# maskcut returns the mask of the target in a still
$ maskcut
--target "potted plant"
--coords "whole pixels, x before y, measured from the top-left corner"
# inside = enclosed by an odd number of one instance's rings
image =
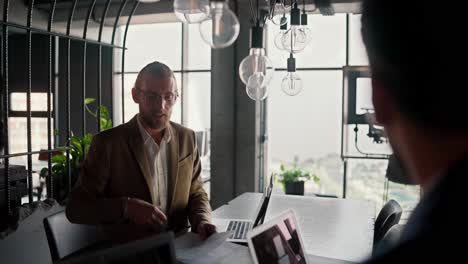
[[[299,195],[304,195],[304,184],[306,180],[310,180],[312,179],[317,183],[319,182],[319,178],[315,174],[311,174],[311,172],[307,170],[300,168],[296,166],[290,169],[287,168],[283,165],[280,166],[280,173],[276,174],[279,178],[279,182],[283,185],[284,190],[286,194]]]
[[[71,186],[74,185],[79,175],[81,167],[81,163],[83,162],[92,142],[93,134],[88,133],[83,136],[73,136],[69,137],[70,147]],[[68,180],[67,177],[67,166],[66,151],[61,151],[53,154],[51,161],[52,163],[52,175],[54,179],[54,199],[61,203],[68,197],[68,188],[66,188]],[[102,105],[100,107],[100,121],[102,130],[106,130],[112,127],[112,121],[106,107]],[[85,98],[85,104],[86,110],[97,119],[98,113],[98,109],[94,112],[87,106],[94,102],[95,98]],[[47,166],[40,171],[40,177],[45,179],[49,173]]]

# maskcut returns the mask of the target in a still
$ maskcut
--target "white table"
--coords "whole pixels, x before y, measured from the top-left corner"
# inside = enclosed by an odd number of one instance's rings
[[[300,231],[305,245],[306,253],[312,255],[355,262],[359,262],[371,255],[372,251],[375,215],[375,205],[368,201],[345,199],[323,198],[308,196],[277,195],[273,194],[269,204],[266,216],[265,221],[269,220],[289,209],[293,209],[298,219]],[[213,212],[213,218],[254,219],[256,215],[257,208],[262,195],[261,193],[244,193],[230,202],[226,205],[222,206]]]

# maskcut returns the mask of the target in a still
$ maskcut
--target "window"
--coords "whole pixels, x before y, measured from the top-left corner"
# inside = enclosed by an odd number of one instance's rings
[[[24,92],[14,92],[10,94],[10,117],[8,118],[9,126],[9,148],[10,153],[23,153],[28,152],[27,143],[27,101],[27,94]],[[44,150],[48,148],[47,117],[47,93],[31,93],[31,109],[33,117],[31,120],[31,143],[32,151]],[[32,163],[33,173],[32,171],[33,180],[32,184],[34,191],[41,183],[44,183],[44,179],[40,179],[39,175],[39,171],[43,168],[47,166],[47,162],[41,161],[40,162],[38,154],[32,155]],[[10,164],[27,166],[27,155],[10,158]],[[25,195],[22,199],[22,203],[27,203],[29,198]],[[41,197],[34,197],[37,198],[44,199],[46,194],[44,191]],[[53,126],[54,119],[52,117],[51,124]],[[35,115],[43,116],[45,117],[34,117]],[[53,145],[53,138],[52,136],[52,147]],[[52,105],[50,109],[54,109]]]
[[[269,156],[271,161],[268,167],[273,172],[278,172],[280,165],[291,166],[296,165],[310,170],[321,178],[321,184],[313,187],[312,182],[306,183],[306,193],[315,193],[330,194],[341,196],[342,188],[342,164],[340,154],[341,121],[341,95],[342,75],[340,71],[299,71],[304,84],[304,89],[298,96],[292,97],[285,95],[281,89],[281,77],[287,73],[279,71],[272,82],[268,99],[268,106]],[[276,184],[278,190],[281,190],[281,186]]]
[[[268,30],[268,55],[276,68],[276,74],[269,88],[267,123],[269,132],[268,143],[268,175],[279,171],[280,165],[292,166],[296,165],[309,170],[320,178],[320,183],[307,182],[305,186],[306,195],[310,193],[343,196],[343,176],[347,175],[346,198],[366,199],[374,201],[378,207],[383,205],[384,199],[396,199],[406,211],[410,212],[419,199],[419,187],[402,185],[394,183],[386,184],[385,174],[388,161],[384,159],[348,159],[346,171],[341,157],[343,81],[343,66],[363,66],[368,65],[367,55],[361,37],[360,15],[337,14],[333,16],[309,15],[309,27],[312,31],[312,41],[304,51],[296,55],[297,71],[303,82],[303,90],[298,96],[290,97],[281,91],[281,82],[286,73],[286,60],[289,54],[276,48],[273,42],[280,28],[271,25]],[[363,114],[372,108],[370,78],[358,78],[356,85],[356,114]],[[368,135],[368,125],[358,125],[358,149],[362,151],[390,154],[391,150],[387,144],[375,144]],[[350,155],[360,154],[355,145],[354,126],[345,134],[348,144],[347,148],[353,150]],[[276,184],[275,192],[283,192],[282,185]],[[349,47],[345,44],[349,38]]]
[[[127,47],[125,62],[125,71],[136,72],[140,71],[143,67],[149,63],[157,60],[168,65],[172,70],[176,71],[181,70],[182,44],[182,27],[180,23],[162,23],[158,24],[131,25],[128,31],[126,47]]]
[[[289,55],[287,52],[278,50],[274,45],[274,41],[279,29],[271,26],[268,33],[269,55],[277,69],[275,78],[270,86],[268,101],[268,129],[269,133],[268,152],[270,173],[278,172],[281,164],[288,166],[298,166],[309,170],[320,178],[320,183],[306,182],[305,189],[306,194],[311,193],[341,196],[343,187],[343,166],[340,155],[341,118],[342,76],[341,68],[346,62],[346,15],[340,14],[330,17],[315,15],[309,16],[309,27],[312,32],[312,41],[303,52],[296,55],[298,74],[303,80],[303,90],[299,95],[292,97],[288,96],[281,91],[281,80],[286,74],[286,60]],[[276,191],[283,192],[282,187],[276,183]]]
[[[381,208],[388,200],[393,199],[397,201],[403,208],[402,222],[406,221],[419,200],[420,192],[419,186],[405,185],[392,182],[386,182],[386,178],[384,176],[386,172],[388,161],[384,160],[352,159],[348,161],[348,167],[347,178],[348,182],[347,193],[347,197],[357,199],[364,199],[374,201],[377,208]],[[375,212],[378,213],[380,209]]]
[[[349,55],[350,61],[350,65],[369,65],[367,54],[362,40],[361,33],[361,15],[349,15],[349,22],[350,33],[349,31],[350,44],[349,48],[350,50]]]
[[[205,188],[209,194],[210,166],[210,158],[209,153],[211,120],[210,115],[211,85],[211,48],[202,41],[197,25],[186,25],[178,22],[174,23],[164,23],[141,25],[131,25],[128,30],[124,72],[121,71],[120,59],[116,60],[116,68],[120,71],[115,77],[115,86],[114,95],[115,101],[123,100],[124,112],[123,119],[126,123],[138,113],[138,106],[132,100],[131,91],[138,73],[144,66],[153,61],[159,61],[165,63],[174,71],[179,91],[179,97],[173,108],[171,120],[194,130],[199,140],[203,146],[199,146],[201,156],[203,181],[206,182]],[[121,99],[121,74],[124,74],[124,97]],[[121,58],[118,50],[115,58]]]
[[[319,15],[309,15],[309,20],[308,24],[312,34],[312,40],[302,53],[298,54],[296,57],[297,68],[324,67],[341,67],[345,64],[346,54],[346,15],[342,14],[337,15],[328,17]],[[289,55],[286,51],[281,51],[275,47],[274,42],[275,38],[279,31],[279,27],[272,24],[268,28],[268,56],[272,61],[275,68],[286,68],[286,61]]]

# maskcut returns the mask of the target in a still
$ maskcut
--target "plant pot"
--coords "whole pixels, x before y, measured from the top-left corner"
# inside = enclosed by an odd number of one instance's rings
[[[285,185],[285,192],[286,194],[295,195],[304,195],[304,181],[300,181],[296,182],[286,182]]]

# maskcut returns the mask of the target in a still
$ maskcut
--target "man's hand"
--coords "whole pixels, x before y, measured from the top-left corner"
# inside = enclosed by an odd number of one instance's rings
[[[197,228],[197,232],[199,236],[202,240],[204,240],[209,237],[213,234],[216,233],[216,226],[215,226],[212,224],[205,222],[200,222]]]
[[[126,217],[131,221],[138,225],[149,224],[156,224],[163,225],[167,223],[167,218],[164,213],[155,206],[145,201],[138,199],[131,198],[127,200]]]

